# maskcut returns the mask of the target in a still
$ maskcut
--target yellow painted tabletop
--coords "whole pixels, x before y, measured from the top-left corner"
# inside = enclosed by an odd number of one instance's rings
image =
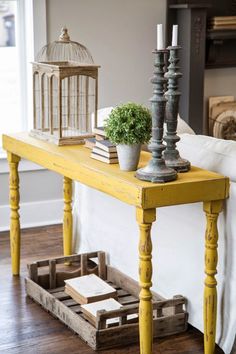
[[[3,148],[7,151],[37,164],[65,176],[110,195],[126,203],[147,209],[163,206],[224,199],[228,197],[229,185],[229,179],[216,173],[194,167],[187,173],[178,174],[178,180],[164,184],[141,181],[134,177],[134,172],[125,172],[120,170],[118,164],[110,165],[90,158],[91,150],[82,145],[72,146],[57,146],[51,143],[32,137],[26,132],[8,135],[3,135]],[[139,168],[145,166],[150,158],[150,154],[142,151]]]

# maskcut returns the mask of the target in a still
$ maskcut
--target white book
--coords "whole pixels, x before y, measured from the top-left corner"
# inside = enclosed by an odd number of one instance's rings
[[[82,304],[96,301],[105,299],[111,297],[117,297],[117,293],[115,289],[100,278],[96,274],[87,275],[66,280],[65,281],[66,285],[65,288],[65,292],[71,296],[76,301]]]
[[[111,298],[104,300],[82,305],[81,306],[82,311],[87,319],[91,320],[91,322],[95,324],[96,323],[97,311],[103,310],[107,311],[118,310],[123,307],[119,302],[112,298]],[[119,321],[118,317],[115,318],[107,319],[106,323],[109,324],[115,323]]]
[[[99,311],[104,310],[107,312],[115,310],[119,310],[125,307],[122,305],[117,301],[112,298],[110,298],[105,300],[99,301],[93,303],[82,305],[81,304],[81,309],[84,315],[92,324],[96,325],[97,313]],[[127,323],[137,322],[138,318],[138,314],[131,314],[127,316]],[[110,318],[105,321],[108,326],[119,322],[119,317],[113,317],[115,318]]]

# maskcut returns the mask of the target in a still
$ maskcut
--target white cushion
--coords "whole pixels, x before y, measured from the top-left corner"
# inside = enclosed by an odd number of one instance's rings
[[[182,119],[178,115],[178,120],[177,133],[180,134],[188,133],[189,134],[195,134],[195,133],[191,127]]]
[[[224,140],[202,135],[195,135],[183,134],[180,141],[177,145],[179,151],[182,157],[187,158],[193,165],[213,171],[224,175],[229,177],[232,181],[236,182],[236,142],[229,140]]]

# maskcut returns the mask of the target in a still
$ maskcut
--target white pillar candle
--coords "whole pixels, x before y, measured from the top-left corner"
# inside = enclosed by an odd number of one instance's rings
[[[178,44],[178,25],[173,25],[172,30],[172,46],[177,46]]]
[[[163,26],[162,24],[158,24],[157,27],[157,50],[163,50],[164,48],[163,32]]]

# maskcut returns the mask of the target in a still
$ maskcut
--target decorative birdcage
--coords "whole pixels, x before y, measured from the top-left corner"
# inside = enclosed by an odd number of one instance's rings
[[[66,28],[63,28],[60,35],[59,40],[43,47],[37,57],[37,62],[33,62],[33,94],[34,124],[31,133],[33,135],[54,142],[59,145],[70,145],[83,143],[85,138],[93,136],[92,132],[92,128],[97,126],[98,88],[98,70],[99,66],[94,64],[92,57],[88,50],[82,45],[76,42],[71,41]]]

